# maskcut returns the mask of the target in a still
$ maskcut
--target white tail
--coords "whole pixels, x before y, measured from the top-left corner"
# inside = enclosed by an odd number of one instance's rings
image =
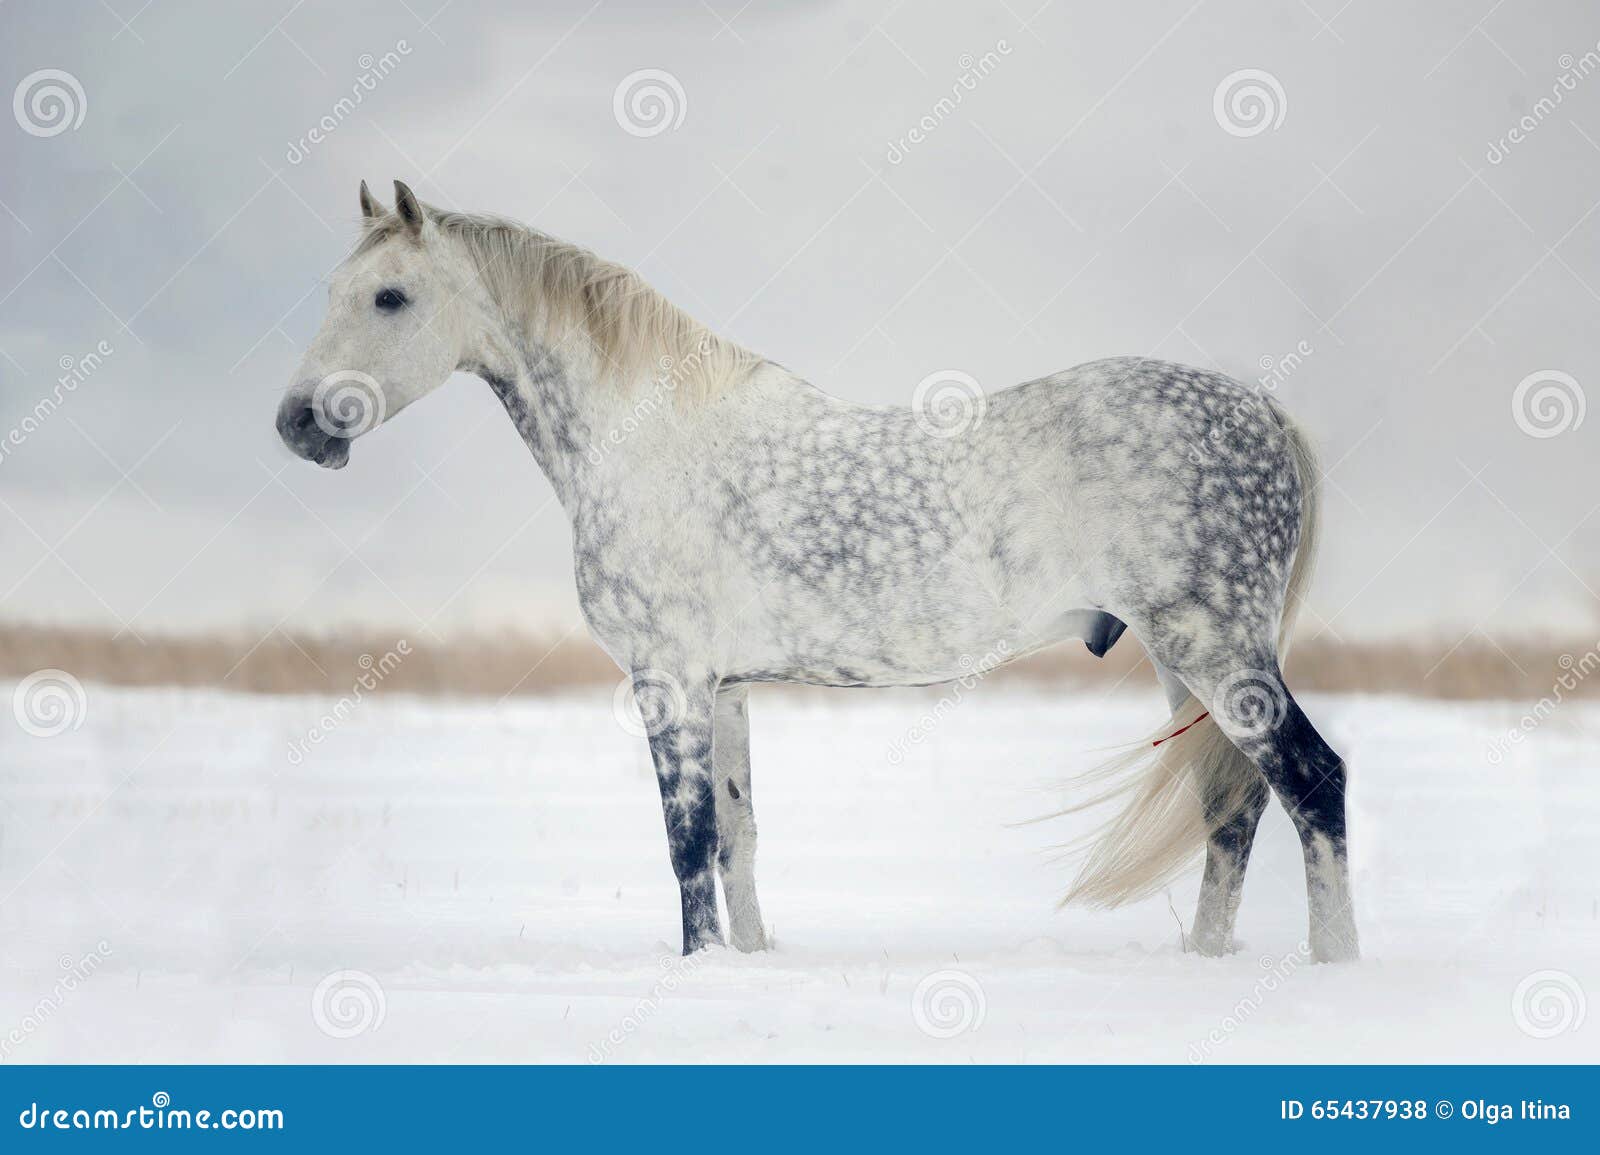
[[[1259,783],[1260,772],[1223,733],[1192,696],[1176,708],[1170,721],[1131,750],[1108,761],[1077,780],[1093,787],[1087,797],[1061,813],[1077,812],[1117,798],[1127,799],[1115,817],[1095,833],[1078,874],[1062,902],[1112,907],[1142,898],[1160,889],[1194,862],[1212,831],[1239,812]],[[1279,410],[1302,489],[1301,535],[1288,584],[1278,640],[1280,663],[1287,657],[1290,635],[1312,573],[1319,534],[1320,505],[1317,481],[1320,475],[1313,450],[1300,430]],[[1215,799],[1209,820],[1199,799]]]

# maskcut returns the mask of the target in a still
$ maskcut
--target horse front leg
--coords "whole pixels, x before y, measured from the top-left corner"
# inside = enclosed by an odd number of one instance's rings
[[[765,932],[754,881],[754,864],[757,834],[751,794],[748,717],[748,686],[720,688],[715,699],[714,742],[714,788],[719,846],[717,859],[725,897],[732,945],[743,952],[766,950]]]
[[[632,686],[648,736],[658,780],[671,861],[680,888],[683,955],[688,955],[704,947],[722,944],[713,865],[718,843],[713,774],[715,682],[684,679],[656,670],[636,671]]]

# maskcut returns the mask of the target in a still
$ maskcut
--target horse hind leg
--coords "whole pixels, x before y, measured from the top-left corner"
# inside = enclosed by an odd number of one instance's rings
[[[1286,686],[1275,660],[1252,668],[1236,667],[1220,676],[1185,681],[1207,701],[1221,731],[1254,764],[1290,815],[1302,845],[1308,896],[1309,945],[1314,962],[1347,961],[1360,956],[1348,866],[1346,819],[1347,772],[1343,761],[1320,736]],[[1238,904],[1232,888],[1240,884],[1249,846],[1242,828],[1247,824],[1253,837],[1254,821],[1246,811],[1237,811],[1237,822],[1224,823],[1208,847],[1208,876],[1212,874],[1214,844],[1217,886],[1209,892],[1214,913],[1208,909],[1196,932],[1231,924],[1231,913]]]
[[[1207,828],[1205,866],[1189,945],[1200,954],[1211,957],[1225,956],[1234,950],[1234,930],[1240,904],[1244,878],[1257,829],[1269,797],[1266,781],[1241,751],[1221,736],[1206,738],[1215,748],[1203,752],[1195,761],[1202,770],[1197,784]],[[1156,661],[1155,669],[1174,719],[1195,717],[1198,708],[1193,705],[1188,687],[1168,669]]]
[[[1205,863],[1190,943],[1199,954],[1216,958],[1234,951],[1234,930],[1241,900],[1244,879],[1257,829],[1270,794],[1265,780],[1251,766],[1249,780],[1242,784],[1218,774],[1201,785],[1202,803],[1208,828]]]

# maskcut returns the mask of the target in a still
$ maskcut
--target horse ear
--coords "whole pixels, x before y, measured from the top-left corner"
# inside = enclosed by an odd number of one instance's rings
[[[398,180],[394,182],[395,196],[395,210],[402,221],[413,235],[420,233],[425,219],[423,208],[413,192],[404,182]]]
[[[360,184],[359,197],[363,218],[368,219],[373,219],[382,215],[384,211],[382,207],[371,194],[366,182],[362,180]]]

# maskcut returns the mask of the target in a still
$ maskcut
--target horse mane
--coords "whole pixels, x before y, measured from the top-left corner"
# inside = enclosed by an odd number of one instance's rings
[[[633,271],[585,249],[504,218],[422,207],[441,233],[460,242],[473,260],[485,286],[510,319],[554,343],[580,325],[618,388],[651,379],[669,388],[681,404],[704,404],[745,380],[763,358],[712,332],[658,292]],[[406,229],[396,213],[370,219],[353,255],[361,255]]]

